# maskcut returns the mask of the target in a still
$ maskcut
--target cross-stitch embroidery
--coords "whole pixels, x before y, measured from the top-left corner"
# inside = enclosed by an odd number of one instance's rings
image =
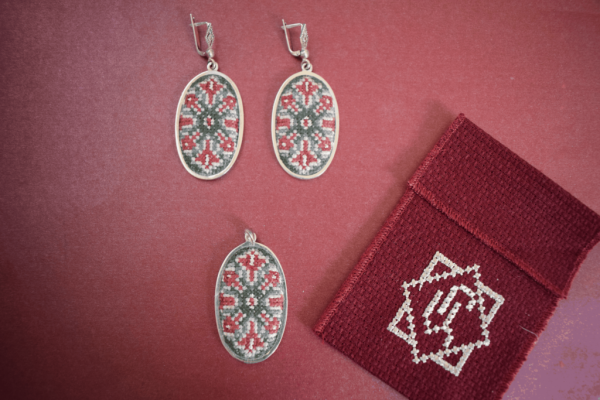
[[[190,86],[186,94],[179,116],[179,136],[180,146],[185,164],[195,173],[204,177],[213,176],[225,170],[230,164],[239,145],[239,120],[240,116],[238,100],[236,93],[230,82],[221,75],[213,74],[204,74]]]
[[[504,302],[504,297],[494,291],[480,281],[479,265],[469,266],[464,270],[442,254],[437,252],[418,280],[403,283],[405,300],[387,329],[408,343],[412,347],[413,363],[425,362],[432,360],[457,377],[474,349],[490,345],[490,333],[488,327],[500,307]],[[472,312],[476,306],[479,312],[480,334],[477,340],[467,343],[453,343],[455,338],[452,334],[454,330],[451,325],[462,305],[456,300],[448,313],[450,305],[460,291],[470,298],[465,308],[468,312]],[[411,307],[411,290],[420,291],[424,285],[434,285],[441,281],[458,277],[462,277],[471,279],[462,279],[451,287],[447,294],[443,290],[438,290],[424,310],[414,310],[418,306]],[[424,342],[430,341],[429,336],[417,337],[416,324],[422,322],[426,328],[424,332],[427,335],[438,334],[441,330],[446,336],[441,348],[428,354],[419,349],[419,341]],[[432,315],[437,306],[435,313],[446,317],[442,324],[432,324]],[[461,353],[457,364],[453,365],[446,359],[452,354],[457,355]],[[439,263],[448,268],[442,273],[432,273]],[[408,332],[399,326],[404,319],[407,323]],[[423,320],[418,318],[422,311]],[[438,308],[439,302],[443,297],[442,303]]]
[[[275,134],[276,146],[281,162],[293,173],[306,176],[314,175],[326,167],[332,153],[332,148],[337,140],[336,133],[336,108],[332,94],[326,83],[311,75],[300,75],[293,79],[284,87],[278,100],[275,119]]]
[[[264,248],[256,246],[240,246],[226,260],[225,268],[220,275],[218,286],[218,298],[217,317],[224,339],[224,343],[237,358],[247,362],[256,362],[266,358],[273,352],[281,339],[286,318],[286,289],[281,268],[272,254]]]

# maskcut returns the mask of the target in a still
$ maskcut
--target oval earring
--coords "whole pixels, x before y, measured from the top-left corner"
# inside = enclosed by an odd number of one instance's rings
[[[176,141],[180,158],[187,171],[198,179],[209,180],[219,178],[230,170],[237,158],[240,150],[243,134],[243,108],[241,96],[234,82],[226,75],[218,72],[218,65],[214,58],[214,52],[212,48],[214,41],[214,36],[211,23],[205,22],[196,23],[192,15],[190,14],[197,54],[208,58],[207,71],[196,76],[189,82],[183,91],[178,104],[175,127]],[[207,28],[205,39],[208,47],[205,52],[201,51],[196,28],[205,24]]]
[[[338,144],[339,126],[339,116],[337,103],[333,91],[327,82],[320,76],[312,72],[312,65],[308,59],[309,54],[307,48],[308,36],[305,24],[295,24],[287,25],[282,19],[288,49],[292,55],[302,58],[302,71],[291,76],[283,83],[276,97],[272,114],[272,140],[276,156],[283,169],[289,174],[300,179],[313,179],[323,174],[332,162]],[[300,38],[302,50],[292,51],[287,28],[301,27],[301,33]]]

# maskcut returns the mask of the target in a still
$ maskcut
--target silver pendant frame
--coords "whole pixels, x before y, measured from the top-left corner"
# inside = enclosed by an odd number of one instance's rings
[[[261,362],[272,356],[278,348],[283,338],[287,322],[288,312],[288,302],[287,283],[282,265],[273,251],[263,244],[256,242],[256,235],[247,229],[245,235],[246,241],[233,249],[228,254],[225,258],[220,268],[215,287],[215,295],[214,299],[215,305],[215,319],[220,339],[223,346],[232,357],[247,364],[253,364]],[[282,322],[280,330],[281,330],[279,341],[276,344],[267,354],[259,358],[249,360],[241,358],[232,351],[227,343],[220,325],[219,300],[220,286],[227,262],[233,254],[243,248],[259,248],[269,253],[276,261],[280,268],[282,280],[284,283],[284,288],[283,292],[285,301],[283,312],[286,318]]]

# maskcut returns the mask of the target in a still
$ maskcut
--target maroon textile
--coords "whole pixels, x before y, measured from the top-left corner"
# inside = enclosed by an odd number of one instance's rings
[[[410,399],[498,399],[504,393],[554,311],[559,299],[566,296],[573,278],[587,253],[600,240],[600,217],[460,114],[409,182],[409,188],[315,327],[315,332],[327,342]]]

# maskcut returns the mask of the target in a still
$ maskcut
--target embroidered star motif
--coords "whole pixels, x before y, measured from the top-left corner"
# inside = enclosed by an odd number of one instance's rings
[[[469,357],[474,350],[490,345],[490,333],[488,328],[497,312],[505,300],[503,296],[497,293],[480,281],[479,265],[469,266],[463,269],[437,251],[432,260],[424,270],[419,280],[405,281],[402,285],[404,292],[405,300],[386,329],[402,339],[412,347],[413,360],[416,364],[430,360],[436,363],[455,376],[459,375]],[[467,328],[452,322],[463,305],[454,299],[460,291],[470,299],[464,308],[470,313],[477,309],[479,316],[478,320],[480,333],[469,343],[456,343],[454,329],[458,330]],[[425,285],[446,288],[441,282],[449,279],[454,283],[446,295],[443,290],[438,289],[430,300],[420,304],[412,304],[411,296],[414,297]],[[438,333],[445,335],[445,339],[438,351],[420,351],[431,341],[430,336]],[[446,319],[440,324],[434,324],[432,315],[434,313]],[[422,322],[426,329],[419,335],[415,323]],[[454,365],[449,362],[450,356],[460,354],[460,359]],[[433,270],[439,265],[445,266],[444,272],[440,273]],[[400,322],[406,320],[408,331]],[[424,309],[424,304],[428,304]]]
[[[332,150],[331,141],[326,136],[322,136],[318,133],[315,133],[315,136],[319,142],[318,145],[322,152],[329,152]]]
[[[236,98],[230,95],[224,98],[222,103],[217,110],[220,114],[224,112],[227,109],[234,110],[237,103]]]
[[[298,91],[303,97],[305,105],[309,105],[310,97],[318,91],[319,87],[313,80],[306,76],[301,82],[295,85],[295,87]]]
[[[291,160],[292,163],[300,168],[301,172],[305,172],[314,166],[319,165],[319,159],[315,155],[310,149],[309,141],[305,139],[302,142],[302,148]]]
[[[245,352],[248,356],[254,355],[259,349],[264,347],[264,343],[260,337],[255,330],[255,321],[251,320],[249,322],[249,329],[247,333],[243,335],[242,339],[237,343]]]
[[[323,95],[320,100],[320,102],[319,106],[315,109],[315,114],[319,114],[324,111],[329,110],[333,107],[333,100],[331,96]]]
[[[281,324],[278,318],[275,317],[269,318],[267,314],[263,311],[264,312],[260,314],[260,318],[263,320],[265,329],[269,332],[269,337],[274,337],[275,335],[278,331]]]
[[[208,96],[208,104],[213,106],[214,102],[214,96],[221,91],[224,87],[224,85],[220,84],[213,76],[206,81],[199,84],[202,89]]]
[[[192,150],[197,147],[196,139],[198,139],[200,135],[199,132],[195,132],[195,134],[191,136],[184,136],[181,141],[182,149],[183,151],[187,151]]]
[[[225,335],[229,336],[233,336],[234,333],[240,328],[239,323],[240,319],[244,318],[243,317],[243,313],[239,312],[238,312],[237,316],[234,318],[228,315],[225,318],[223,322],[223,331]]]
[[[205,145],[203,151],[196,157],[194,161],[199,165],[206,171],[209,172],[213,168],[221,164],[222,160],[210,149],[211,143],[210,139],[205,140]]]
[[[282,95],[281,98],[281,104],[284,110],[291,109],[296,113],[298,113],[299,109],[292,94],[288,94],[286,95]]]
[[[243,255],[237,258],[236,261],[246,269],[247,273],[247,280],[251,283],[255,281],[255,275],[258,270],[267,262],[266,258],[258,252],[254,250],[250,250]]]
[[[202,110],[198,104],[198,100],[199,100],[195,94],[191,93],[186,95],[185,102],[185,106],[189,108],[195,109],[198,113],[202,112]]]
[[[306,118],[303,118],[300,124],[302,127],[302,128],[306,130],[307,129],[312,126],[312,122],[308,117],[304,117]]]
[[[227,136],[225,136],[222,132],[218,131],[217,134],[220,140],[220,144],[219,145],[223,150],[226,153],[232,153],[235,149],[235,144],[231,138]]]
[[[279,150],[287,152],[291,149],[293,149],[295,145],[293,141],[296,137],[298,133],[293,133],[288,137],[284,136],[280,138],[278,142],[278,146]]]

